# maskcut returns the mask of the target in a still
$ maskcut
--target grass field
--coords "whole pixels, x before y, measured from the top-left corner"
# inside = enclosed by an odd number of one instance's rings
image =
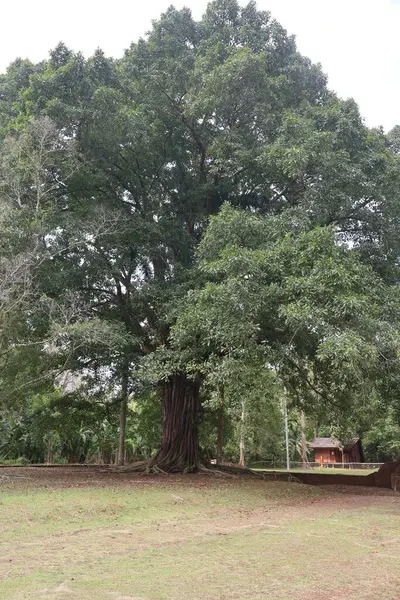
[[[364,476],[377,471],[379,469],[348,469],[336,468],[338,469],[330,468],[314,468],[310,469],[302,468],[294,468],[289,470],[292,473],[317,473],[337,475],[357,475]],[[272,468],[252,467],[252,470],[258,471],[269,472],[287,472],[287,469],[283,468]]]
[[[0,470],[0,600],[40,599],[75,600],[347,600],[400,600],[400,494],[372,488],[318,488],[300,484],[240,479],[222,480],[207,476],[162,477],[120,475],[89,469],[6,469]]]

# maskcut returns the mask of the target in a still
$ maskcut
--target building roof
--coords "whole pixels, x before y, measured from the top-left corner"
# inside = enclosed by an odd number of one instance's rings
[[[354,447],[360,440],[360,438],[354,438],[343,443],[336,439],[327,437],[325,438],[314,438],[312,442],[308,446],[315,449],[317,448],[342,449],[350,449]]]

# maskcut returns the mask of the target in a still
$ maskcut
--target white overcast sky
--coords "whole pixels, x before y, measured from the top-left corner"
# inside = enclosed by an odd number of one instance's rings
[[[329,84],[342,98],[353,97],[358,103],[369,127],[383,125],[387,130],[400,123],[400,80],[399,76],[400,56],[399,34],[400,30],[400,0],[258,0],[258,9],[267,9],[289,32],[296,35],[299,50],[316,62],[320,62],[329,78]],[[152,19],[157,18],[171,3],[178,7],[190,7],[195,17],[200,18],[207,4],[207,0],[71,0],[62,2],[55,0],[0,0],[0,16],[3,30],[0,39],[0,72],[4,72],[8,64],[18,56],[36,61],[47,57],[48,51],[62,40],[72,49],[82,51],[87,57],[99,46],[110,56],[119,57],[125,48],[148,30]]]

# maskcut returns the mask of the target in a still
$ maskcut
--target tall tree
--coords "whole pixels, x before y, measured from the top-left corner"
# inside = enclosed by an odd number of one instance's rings
[[[123,336],[116,345],[87,344],[71,354],[70,368],[95,370],[108,364],[122,384],[123,364],[133,365],[156,352],[157,385],[164,409],[164,427],[160,451],[153,464],[166,471],[197,470],[201,459],[197,431],[201,408],[202,372],[190,368],[191,353],[171,347],[170,332],[188,290],[201,286],[206,275],[196,270],[196,251],[211,215],[217,214],[226,200],[251,212],[277,215],[297,208],[294,218],[303,222],[307,214],[307,228],[332,224],[339,238],[362,250],[365,260],[394,277],[397,159],[381,132],[366,130],[354,101],[341,102],[327,88],[322,70],[298,53],[294,41],[267,12],[257,11],[254,1],[242,8],[236,0],[216,0],[210,4],[202,21],[194,21],[189,11],[171,8],[155,22],[147,38],[133,44],[120,61],[108,60],[100,50],[87,60],[60,44],[41,65],[16,64],[1,81],[0,107],[2,135],[28,127],[31,119],[46,114],[55,124],[63,140],[73,141],[78,151],[79,168],[67,184],[46,237],[51,240],[55,258],[47,262],[40,281],[41,292],[61,306],[70,298],[78,298],[82,309],[74,321],[108,324]],[[311,243],[326,243],[317,236]],[[143,370],[134,375],[142,378]]]

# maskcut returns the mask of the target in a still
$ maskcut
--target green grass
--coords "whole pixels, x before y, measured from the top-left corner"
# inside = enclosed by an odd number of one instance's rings
[[[39,599],[120,600],[374,600],[384,594],[386,600],[398,600],[400,577],[400,495],[388,492],[381,495],[371,490],[342,493],[298,484],[241,480],[228,480],[195,476],[168,478],[150,478],[135,476],[90,476],[83,472],[60,473],[35,469],[2,469],[0,482],[0,598],[6,600]]]
[[[324,474],[345,475],[359,475],[364,476],[377,471],[379,469],[353,469],[331,468],[316,468],[308,469],[298,468],[289,469],[291,473],[320,473]],[[252,470],[258,471],[271,472],[287,472],[287,469],[283,468],[264,468],[260,467],[253,468],[252,466]]]
[[[10,466],[15,466],[26,465],[30,462],[29,461],[23,457],[21,457],[16,459],[12,459],[0,458],[0,467],[1,465]]]

